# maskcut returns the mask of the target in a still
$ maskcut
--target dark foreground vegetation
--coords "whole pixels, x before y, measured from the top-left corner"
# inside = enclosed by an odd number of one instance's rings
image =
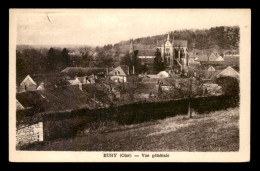
[[[31,145],[23,148],[20,150],[61,151],[201,151],[199,152],[208,151],[239,151],[239,108],[228,108],[230,109],[212,112],[206,114],[194,115],[193,119],[190,119],[186,116],[169,117],[165,119],[161,120],[147,122],[140,124],[135,124],[126,126],[122,126],[117,131],[111,132],[93,132],[82,136],[78,136],[66,139],[60,139],[44,143]]]

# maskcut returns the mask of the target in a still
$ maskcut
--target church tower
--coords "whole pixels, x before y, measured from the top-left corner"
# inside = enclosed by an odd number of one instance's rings
[[[131,60],[135,60],[134,57],[134,52],[133,39],[130,39],[130,46],[129,53]],[[135,66],[134,65],[136,64],[134,64],[132,70],[132,74],[135,74]]]

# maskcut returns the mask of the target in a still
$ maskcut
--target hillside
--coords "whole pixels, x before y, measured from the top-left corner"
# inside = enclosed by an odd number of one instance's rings
[[[183,40],[187,40],[188,42],[188,49],[192,49],[194,47],[197,49],[202,50],[215,49],[219,51],[226,50],[238,50],[239,46],[239,41],[240,37],[239,32],[239,27],[236,26],[232,27],[223,26],[221,27],[214,27],[209,29],[195,30],[179,30],[170,32],[170,37],[174,37],[174,39]],[[157,44],[157,39],[160,45],[165,41],[167,37],[167,33],[164,33],[166,34],[152,36],[150,37],[145,37],[134,39],[134,48],[137,50],[153,49],[156,48]],[[125,40],[127,41],[121,41],[121,42],[114,45],[114,48],[118,51],[124,53],[128,51],[130,43],[129,40]]]
[[[212,112],[208,114],[196,115],[192,119],[188,119],[187,116],[181,116],[171,117],[161,120],[122,127],[122,129],[114,132],[102,133],[88,133],[87,135],[75,137],[67,139],[62,139],[43,144],[32,145],[22,150],[64,151],[194,151],[209,151],[213,152],[224,151],[239,151],[239,108],[231,108],[227,110]]]

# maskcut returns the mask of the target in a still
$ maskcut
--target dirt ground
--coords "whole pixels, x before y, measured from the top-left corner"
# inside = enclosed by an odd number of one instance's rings
[[[119,131],[104,133],[90,133],[84,136],[67,139],[62,139],[50,142],[34,145],[26,148],[26,150],[55,151],[202,151],[200,152],[209,151],[239,151],[239,108],[231,108],[233,109],[224,110],[202,115],[194,115],[191,119],[186,116],[178,116],[152,122],[134,125],[126,126]]]

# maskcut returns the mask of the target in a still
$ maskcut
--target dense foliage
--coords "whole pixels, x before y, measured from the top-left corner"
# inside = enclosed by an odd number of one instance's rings
[[[154,62],[154,67],[158,73],[159,72],[162,71],[166,69],[166,61],[161,58],[165,58],[163,57],[162,57],[160,52],[159,49],[156,49],[156,51],[154,55],[155,55]]]
[[[195,30],[189,29],[191,30],[177,30],[173,32],[170,32],[170,37],[174,36],[174,39],[178,39],[187,40],[188,42],[188,48],[191,48],[196,47],[196,49],[207,49],[213,47],[217,47],[223,49],[238,49],[239,45],[239,41],[240,37],[239,32],[239,27],[235,26],[236,27],[227,27],[221,26],[223,27],[213,27],[209,29]],[[159,35],[148,37],[138,38],[134,40],[134,45],[138,46],[139,50],[147,48],[153,48],[157,46],[157,39],[160,43],[161,42],[165,41],[166,37],[166,34],[161,35]],[[128,45],[130,41],[123,41],[119,43],[114,45],[115,46],[119,49],[120,49],[124,48],[124,45]]]

